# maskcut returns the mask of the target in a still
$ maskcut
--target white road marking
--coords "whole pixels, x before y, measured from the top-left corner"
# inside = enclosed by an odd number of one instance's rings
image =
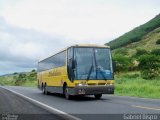
[[[158,110],[160,110],[160,108],[156,108],[143,106],[132,105],[132,107],[135,107],[145,109]]]
[[[109,95],[109,94],[106,96],[119,97],[124,98],[137,99],[147,100],[152,101],[160,101],[160,99],[147,98],[138,97],[126,96],[117,95],[113,94],[115,95]]]
[[[56,114],[60,116],[60,117],[67,118],[70,120],[81,120],[81,119],[71,115],[62,111],[52,107],[43,103],[31,98],[26,96],[22,94],[7,88],[0,86],[1,87],[10,91],[13,93],[18,95],[29,100],[34,103],[36,103],[38,105],[43,106],[41,107],[45,108],[50,112],[54,114]]]

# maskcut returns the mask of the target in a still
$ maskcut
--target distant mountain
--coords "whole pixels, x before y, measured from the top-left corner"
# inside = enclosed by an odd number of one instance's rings
[[[160,39],[160,14],[158,15],[157,16],[146,23],[137,27],[134,29],[117,38],[113,40],[108,43],[104,44],[110,46],[113,51],[113,49],[122,48],[134,48],[143,47],[148,50],[153,48],[154,47],[160,47],[160,46],[155,44],[156,40]]]
[[[9,74],[0,75],[1,76],[9,76],[13,75],[13,73],[9,73]]]

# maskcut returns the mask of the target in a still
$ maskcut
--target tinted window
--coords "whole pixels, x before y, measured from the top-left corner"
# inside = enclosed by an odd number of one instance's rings
[[[52,69],[57,67],[64,66],[66,63],[66,51],[62,51],[64,52],[61,52],[44,60],[40,62],[39,62],[38,66],[38,70],[39,72],[42,71]]]
[[[75,66],[75,79],[80,80],[102,80],[113,79],[113,76],[112,63],[110,49],[104,48],[82,48],[78,47],[80,48],[74,48]]]

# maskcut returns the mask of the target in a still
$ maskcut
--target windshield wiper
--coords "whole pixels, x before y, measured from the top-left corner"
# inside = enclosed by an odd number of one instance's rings
[[[101,74],[105,81],[106,79],[107,81],[107,79],[104,74],[103,74],[101,69],[97,69],[99,70]]]
[[[93,67],[93,62],[89,70],[89,72],[87,78],[87,82],[89,80]]]

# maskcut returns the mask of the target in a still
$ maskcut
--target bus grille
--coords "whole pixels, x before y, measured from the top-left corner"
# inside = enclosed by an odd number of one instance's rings
[[[95,83],[88,83],[88,85],[105,85],[107,83],[97,83],[99,84]]]

